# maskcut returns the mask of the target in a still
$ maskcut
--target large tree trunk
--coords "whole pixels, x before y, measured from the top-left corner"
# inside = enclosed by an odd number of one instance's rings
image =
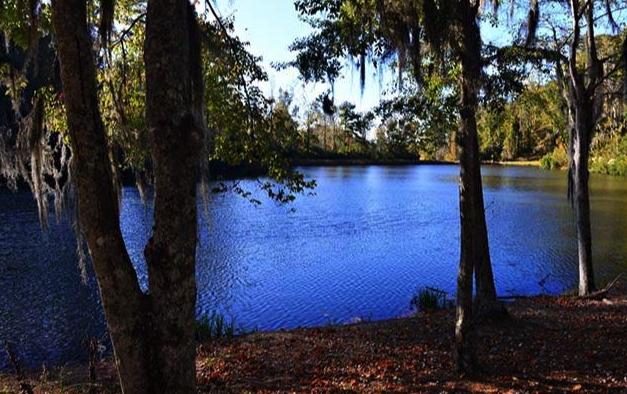
[[[98,106],[94,58],[86,18],[86,2],[82,0],[54,0],[52,17],[55,31],[72,152],[72,174],[76,187],[80,229],[85,235],[98,283],[122,387],[125,392],[143,393],[149,385],[149,358],[143,334],[146,327],[145,298],[141,291],[121,234],[118,215],[118,200],[114,187],[103,125]]]
[[[457,367],[460,372],[474,374],[478,368],[475,357],[472,337],[475,324],[482,317],[505,314],[505,310],[497,299],[490,257],[484,206],[476,115],[482,67],[481,58],[481,40],[479,26],[477,22],[478,4],[472,4],[467,0],[462,0],[458,10],[462,29],[462,38],[460,53],[462,70],[461,83],[461,115],[459,132],[460,160],[460,209],[461,231],[461,253],[457,287],[456,342]],[[476,288],[476,300],[473,307],[472,291],[473,287],[473,271],[475,276]]]
[[[149,296],[142,293],[121,234],[118,213],[118,200],[114,186],[103,124],[99,113],[94,58],[87,22],[85,0],[56,0],[53,4],[53,22],[56,33],[67,116],[73,154],[72,171],[77,188],[80,225],[88,244],[99,286],[122,388],[124,393],[195,393],[195,346],[193,333],[195,317],[196,287],[195,283],[196,219],[196,186],[201,148],[205,143],[202,107],[199,38],[193,7],[185,0],[149,0],[145,57],[147,80],[147,114],[155,166],[155,221],[153,235],[145,251],[149,273]]]
[[[197,229],[196,185],[201,151],[204,139],[202,104],[202,84],[199,42],[200,38],[193,8],[187,0],[148,0],[144,59],[146,67],[146,115],[150,132],[155,178],[155,205],[153,234],[144,252],[148,266],[154,336],[151,340],[155,350],[154,362],[157,370],[152,382],[159,392],[176,393],[190,393],[195,391],[195,353],[194,330],[196,297],[195,264]]]

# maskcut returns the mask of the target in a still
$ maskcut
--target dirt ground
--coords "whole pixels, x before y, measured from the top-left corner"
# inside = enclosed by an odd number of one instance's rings
[[[479,378],[461,379],[453,372],[454,362],[452,355],[454,310],[446,310],[414,317],[353,325],[251,334],[230,340],[203,344],[198,349],[197,374],[200,391],[210,393],[289,393],[366,392],[457,393],[471,392],[488,393],[560,393],[564,392],[599,393],[627,393],[627,279],[622,280],[614,287],[606,300],[582,300],[566,297],[542,297],[519,300],[507,305],[511,319],[484,324],[478,331],[478,355],[485,373]],[[37,392],[69,393],[100,392],[118,392],[111,360],[104,360],[98,367],[98,381],[95,386],[87,384],[87,368],[51,371],[45,374],[31,373],[26,381]],[[0,376],[0,392],[19,392],[19,383],[14,376]]]

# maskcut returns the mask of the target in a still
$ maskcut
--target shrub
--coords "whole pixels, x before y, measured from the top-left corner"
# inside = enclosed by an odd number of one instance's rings
[[[618,176],[627,176],[627,157],[612,158],[602,157],[594,157],[591,161],[590,171],[596,173]]]
[[[552,159],[551,154],[545,154],[540,160],[540,164],[542,168],[547,169],[551,169],[552,167]]]
[[[627,135],[598,135],[593,143],[589,165],[590,172],[618,176],[627,176]],[[568,158],[564,147],[557,147],[554,151],[542,157],[540,161],[541,167],[547,169],[562,169],[567,167],[568,163]]]
[[[607,138],[599,137],[595,142],[593,147],[592,158],[590,162],[590,171],[592,172],[617,176],[627,176],[627,135],[621,136],[612,136]]]
[[[558,146],[550,153],[543,156],[540,161],[541,168],[552,170],[553,169],[561,169],[567,167],[568,163],[568,157],[566,151],[564,147]]]
[[[198,342],[205,342],[210,340],[223,338],[230,339],[234,337],[235,333],[235,322],[233,318],[229,323],[223,315],[217,312],[213,312],[209,317],[205,315],[196,321],[195,328],[195,337]]]
[[[417,294],[411,299],[410,304],[413,309],[417,311],[434,311],[445,307],[446,303],[446,293],[441,290],[428,287],[425,287],[418,290]]]

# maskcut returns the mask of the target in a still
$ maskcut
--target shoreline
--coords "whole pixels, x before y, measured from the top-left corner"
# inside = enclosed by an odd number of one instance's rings
[[[505,392],[509,390],[538,393],[551,392],[627,392],[627,332],[623,329],[627,323],[627,280],[621,279],[603,300],[583,299],[570,296],[541,296],[519,299],[506,304],[511,318],[482,324],[477,331],[477,354],[486,372],[476,379],[461,378],[454,373],[453,345],[454,309],[447,309],[408,317],[331,326],[246,334],[229,340],[218,340],[198,344],[197,369],[198,391],[210,393],[253,392],[266,393],[299,392],[385,392],[390,391],[413,392]],[[45,379],[35,371],[26,374],[26,382],[38,392],[59,392],[85,393],[96,387],[97,392],[118,393],[119,389],[112,360],[106,359],[96,364],[97,382],[89,384],[87,365],[48,370]],[[19,392],[19,381],[12,375],[0,374],[0,392]]]
[[[529,167],[533,167],[542,168],[540,162],[540,160],[516,160],[514,161],[483,161],[482,164],[496,165],[503,166],[512,166]]]

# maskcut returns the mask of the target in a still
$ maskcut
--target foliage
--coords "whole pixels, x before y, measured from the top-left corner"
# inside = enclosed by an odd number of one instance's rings
[[[119,1],[115,9],[115,16],[119,29],[114,36],[115,40],[103,52],[102,63],[99,68],[97,77],[102,89],[99,103],[112,150],[116,153],[111,157],[118,172],[131,171],[137,176],[150,168],[150,158],[147,127],[144,115],[145,109],[145,74],[143,56],[145,33],[144,19],[145,5],[131,0]]]
[[[556,82],[550,82],[544,85],[528,84],[518,97],[513,100],[505,103],[498,109],[482,106],[478,114],[478,128],[480,139],[480,148],[483,158],[496,161],[540,157],[553,151],[559,142],[565,140],[566,121],[563,111],[562,100]]]
[[[417,157],[442,158],[441,150],[446,150],[457,127],[458,107],[458,94],[455,81],[458,70],[454,68],[443,75],[435,73],[424,77],[421,85],[411,80],[406,81],[401,92],[396,98],[382,101],[376,110],[381,120],[382,127],[377,137],[377,143],[390,156],[396,156],[413,155]]]
[[[315,188],[315,182],[292,170],[288,153],[296,144],[297,124],[290,114],[285,114],[285,107],[266,98],[258,87],[258,83],[268,79],[259,64],[260,59],[246,51],[247,44],[233,36],[233,20],[211,22],[203,20],[201,24],[202,36],[205,109],[208,127],[212,132],[210,148],[205,154],[205,161],[221,162],[231,166],[252,166],[262,168],[270,179],[259,184],[269,196],[282,202],[292,201],[296,194]],[[111,41],[109,46],[96,46],[98,54],[97,72],[99,105],[106,128],[114,175],[119,183],[123,174],[135,177],[143,194],[146,181],[150,182],[152,166],[145,115],[145,81],[143,53],[146,5],[145,1],[121,0],[116,3]],[[24,48],[32,47],[31,27],[36,28],[38,34],[50,34],[49,4],[37,5],[39,12],[37,21],[15,16],[15,12],[28,12],[22,3],[5,2],[5,6],[0,12],[0,28]],[[59,90],[35,86],[44,100],[46,129],[64,135],[64,142],[68,144],[63,106],[63,94]],[[32,101],[28,96],[24,97],[23,91],[32,85],[31,79],[38,76],[30,74],[20,64],[10,65],[0,58],[0,73],[11,96],[17,102]],[[51,71],[55,61],[50,61],[43,67]],[[98,43],[94,30],[93,39]]]
[[[348,153],[355,149],[359,149],[357,146],[367,147],[368,143],[367,139],[368,135],[367,134],[370,129],[374,119],[374,114],[370,112],[363,114],[356,111],[356,106],[348,101],[339,106],[339,115],[340,125],[345,134],[344,142],[345,144],[345,151]],[[354,141],[359,144],[350,144]]]
[[[429,7],[433,2],[380,1],[376,0],[296,0],[295,5],[297,11],[312,27],[314,32],[306,37],[298,39],[289,48],[296,53],[296,60],[283,65],[297,68],[305,81],[334,81],[342,69],[341,59],[349,58],[360,71],[360,83],[364,86],[367,62],[376,68],[392,64],[399,69],[399,84],[402,84],[402,73],[409,70],[416,80],[420,80],[422,72],[423,41],[425,37],[433,37],[432,45],[437,41],[435,32],[442,32],[442,27],[448,25],[439,17],[451,9],[448,2],[442,2],[441,7]]]
[[[342,69],[340,60],[348,56],[358,60],[354,64],[361,69],[361,79],[363,84],[366,63],[366,57],[373,54],[372,45],[377,41],[379,53],[382,49],[382,43],[378,40],[375,31],[379,28],[374,11],[376,7],[375,1],[371,0],[340,1],[336,0],[296,0],[295,5],[296,10],[314,28],[314,32],[309,36],[298,39],[290,46],[290,50],[297,52],[296,60],[283,65],[283,67],[296,67],[305,81],[333,81],[339,76]]]
[[[37,44],[37,40],[42,34],[51,30],[50,13],[50,4],[36,1],[10,0],[3,0],[0,6],[0,31],[15,45],[23,49],[31,48]]]

